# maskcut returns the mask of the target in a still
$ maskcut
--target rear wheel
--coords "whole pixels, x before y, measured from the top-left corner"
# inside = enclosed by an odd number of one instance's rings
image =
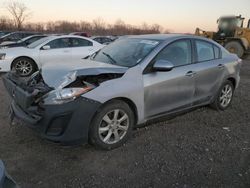
[[[106,104],[105,106],[101,108],[94,118],[91,126],[90,131],[89,138],[90,136],[90,142],[94,145],[102,149],[106,149],[108,150],[116,148],[120,146],[126,142],[129,137],[130,133],[131,134],[134,123],[134,115],[132,111],[128,105],[124,102],[122,101],[116,100]]]
[[[232,101],[234,93],[234,87],[231,81],[228,80],[223,84],[218,93],[215,100],[211,105],[214,109],[218,110],[222,110],[223,111],[227,109],[230,105]]]
[[[235,54],[240,58],[242,58],[244,54],[244,50],[243,46],[238,42],[236,41],[233,41],[226,43],[225,48],[230,52]]]
[[[31,75],[36,71],[36,67],[34,62],[31,59],[23,57],[21,58],[19,58],[14,61],[12,66],[12,70],[13,70],[19,75],[22,77],[26,77]]]

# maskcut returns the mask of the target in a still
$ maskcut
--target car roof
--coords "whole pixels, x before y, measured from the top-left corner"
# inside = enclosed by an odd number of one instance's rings
[[[93,39],[86,37],[75,35],[51,35],[45,38],[49,39],[47,40],[51,40],[63,38],[78,38],[88,40],[94,42],[96,41],[93,41]]]
[[[89,37],[92,38],[111,38],[108,36],[91,36],[93,37]]]
[[[147,34],[145,35],[132,35],[127,37],[129,38],[133,38],[146,39],[157,40],[162,41],[167,40],[171,38],[179,38],[188,37],[192,37],[192,35],[182,34]]]
[[[145,35],[133,35],[126,37],[129,38],[139,39],[152,40],[156,40],[161,42],[165,41],[169,41],[181,39],[187,39],[185,38],[192,39],[196,39],[206,41],[214,44],[218,46],[218,45],[219,44],[212,40],[201,36],[197,36],[192,34],[149,34]]]
[[[50,35],[46,35],[40,34],[42,35],[36,34],[38,35],[33,35],[26,37],[20,40],[26,41],[25,40],[31,39],[29,38],[40,37],[40,36],[43,37],[41,36],[47,37]]]
[[[48,37],[52,38],[50,39],[64,38],[70,38],[68,37],[73,38],[80,38],[85,39],[89,39],[91,38],[76,35],[49,35]]]

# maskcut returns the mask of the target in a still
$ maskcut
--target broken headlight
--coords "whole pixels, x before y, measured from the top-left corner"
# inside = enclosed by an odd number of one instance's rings
[[[85,93],[95,88],[92,86],[85,86],[87,87],[79,88],[66,88],[62,89],[54,90],[48,93],[44,98],[44,104],[49,104],[47,105],[54,104],[61,104],[73,101],[74,100]]]

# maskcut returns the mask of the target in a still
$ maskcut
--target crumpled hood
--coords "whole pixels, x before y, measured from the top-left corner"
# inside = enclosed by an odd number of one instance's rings
[[[58,88],[63,81],[63,78],[68,74],[72,72],[76,72],[76,76],[91,75],[98,75],[108,73],[124,73],[126,72],[128,68],[127,67],[123,67],[111,64],[103,63],[95,61],[89,60],[83,60],[81,61],[76,62],[60,63],[54,63],[46,64],[42,67],[41,72],[44,82],[49,86],[54,88]]]

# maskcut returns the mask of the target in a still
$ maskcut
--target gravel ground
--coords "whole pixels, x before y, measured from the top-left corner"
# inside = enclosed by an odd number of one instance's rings
[[[231,108],[224,112],[217,112],[207,107],[197,109],[191,112],[166,120],[159,120],[133,132],[133,136],[125,146],[112,151],[104,151],[96,150],[88,145],[73,147],[66,147],[38,138],[31,130],[19,123],[14,126],[9,126],[7,115],[9,99],[0,80],[0,158],[4,161],[9,172],[18,183],[24,188],[65,187],[174,187],[182,188],[201,187],[209,187],[213,188],[220,187],[231,188],[250,187],[250,89],[250,61],[245,59],[241,75],[241,85],[237,91]]]

